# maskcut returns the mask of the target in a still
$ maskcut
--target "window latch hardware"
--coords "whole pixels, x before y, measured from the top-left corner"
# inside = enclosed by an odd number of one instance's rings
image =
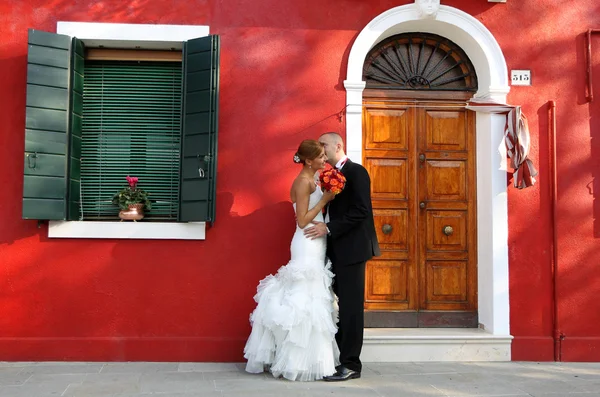
[[[208,168],[208,166],[211,160],[211,156],[210,154],[202,155],[198,154],[197,156],[198,162],[198,169],[199,177],[201,178],[205,178],[206,176],[206,171],[203,169],[206,168]],[[204,163],[205,167],[204,168],[202,167],[202,163]]]
[[[27,154],[28,163],[28,167],[31,169],[35,169],[37,164],[37,159],[38,157],[37,152],[32,153],[34,154]]]

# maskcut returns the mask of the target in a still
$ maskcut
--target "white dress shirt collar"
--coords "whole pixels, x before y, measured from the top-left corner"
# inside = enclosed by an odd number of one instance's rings
[[[338,161],[335,167],[337,170],[341,169],[346,162],[348,158],[345,154],[339,161]]]

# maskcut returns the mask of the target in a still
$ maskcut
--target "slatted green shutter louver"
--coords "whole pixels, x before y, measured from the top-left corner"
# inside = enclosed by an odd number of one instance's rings
[[[83,219],[116,219],[119,209],[111,203],[113,195],[126,185],[125,176],[139,177],[139,187],[150,193],[152,208],[146,215],[145,220],[176,220],[178,212],[181,129],[181,64],[169,62],[86,61],[85,70],[83,104],[82,155],[81,175],[82,187],[82,209]]]
[[[183,91],[184,95],[181,174],[180,221],[201,221],[214,222],[215,215],[217,160],[218,113],[219,99],[219,73],[220,37],[215,35],[191,40],[185,43],[183,57],[184,78]]]
[[[70,81],[71,37],[29,29],[28,37],[27,88],[25,134],[24,178],[22,218],[27,219],[50,220],[62,220],[67,218],[67,168],[69,152],[69,138],[70,122],[69,118],[70,94]]]
[[[71,71],[71,90],[70,113],[70,155],[68,159],[68,193],[67,220],[79,220],[81,215],[81,204],[80,199],[81,183],[80,179],[81,159],[82,110],[83,102],[84,47],[82,41],[73,37],[72,48]]]

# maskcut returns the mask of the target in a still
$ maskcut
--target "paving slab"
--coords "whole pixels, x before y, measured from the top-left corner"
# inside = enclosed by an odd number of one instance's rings
[[[361,378],[345,382],[294,382],[283,379],[276,379],[268,373],[249,374],[244,371],[245,363],[193,363],[113,362],[107,363],[69,362],[0,362],[0,397],[206,397],[326,397],[336,396],[359,397],[508,397],[512,396],[549,397],[600,397],[600,363],[465,362],[397,363],[364,363]]]

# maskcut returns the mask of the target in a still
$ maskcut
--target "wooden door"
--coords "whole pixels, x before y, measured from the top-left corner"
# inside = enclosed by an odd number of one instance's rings
[[[474,115],[464,108],[465,102],[450,100],[369,98],[365,96],[363,123],[364,139],[363,163],[371,175],[374,214],[382,255],[368,262],[366,276],[366,327],[474,327],[478,326],[477,315],[475,143]]]

